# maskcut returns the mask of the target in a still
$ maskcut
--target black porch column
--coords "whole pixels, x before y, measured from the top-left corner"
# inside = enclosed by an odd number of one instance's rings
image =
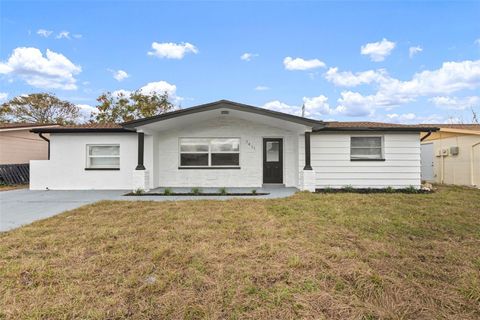
[[[311,132],[305,132],[305,163],[304,170],[312,170],[311,164],[310,137]]]
[[[139,132],[137,133],[138,139],[138,161],[137,165],[136,170],[145,170],[144,163],[143,165],[144,159],[144,134],[143,132]]]

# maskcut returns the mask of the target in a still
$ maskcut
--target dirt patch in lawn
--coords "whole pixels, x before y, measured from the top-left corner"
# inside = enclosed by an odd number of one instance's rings
[[[77,209],[0,235],[0,318],[50,319],[55,318],[111,319],[123,318],[242,319],[430,319],[434,318],[471,319],[480,317],[480,190],[452,187],[440,187],[436,193],[421,195],[397,194],[320,194],[300,193],[290,198],[269,200],[239,199],[225,201],[151,202],[102,202]]]

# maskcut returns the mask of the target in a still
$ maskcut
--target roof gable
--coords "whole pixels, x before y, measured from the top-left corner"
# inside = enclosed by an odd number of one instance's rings
[[[136,127],[173,118],[209,111],[221,109],[228,109],[252,113],[260,115],[267,116],[308,126],[315,128],[323,127],[323,121],[305,118],[293,115],[248,105],[226,100],[221,100],[214,102],[200,105],[189,108],[169,112],[155,116],[131,121],[126,122],[122,124],[123,127],[132,129]]]

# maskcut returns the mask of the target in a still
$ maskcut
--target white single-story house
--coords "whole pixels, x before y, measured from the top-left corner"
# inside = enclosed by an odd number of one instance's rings
[[[34,190],[139,189],[147,190],[159,187],[239,187],[259,188],[267,184],[276,184],[312,191],[323,188],[342,188],[347,186],[355,188],[405,188],[411,186],[419,188],[421,184],[420,153],[420,132],[433,132],[438,128],[369,122],[324,122],[224,100],[120,124],[92,124],[51,128],[34,128],[33,133],[50,133],[50,160],[30,161],[30,188]]]

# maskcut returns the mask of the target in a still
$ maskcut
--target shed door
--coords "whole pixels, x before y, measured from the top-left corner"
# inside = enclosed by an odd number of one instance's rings
[[[424,181],[434,181],[434,154],[433,143],[424,143],[426,144],[421,144],[421,179]]]
[[[283,140],[276,138],[263,138],[263,183],[283,183]]]
[[[472,153],[473,159],[472,158],[473,167],[473,173],[472,171],[473,177],[473,184],[478,188],[480,188],[480,145],[477,145],[473,147],[473,155]]]

